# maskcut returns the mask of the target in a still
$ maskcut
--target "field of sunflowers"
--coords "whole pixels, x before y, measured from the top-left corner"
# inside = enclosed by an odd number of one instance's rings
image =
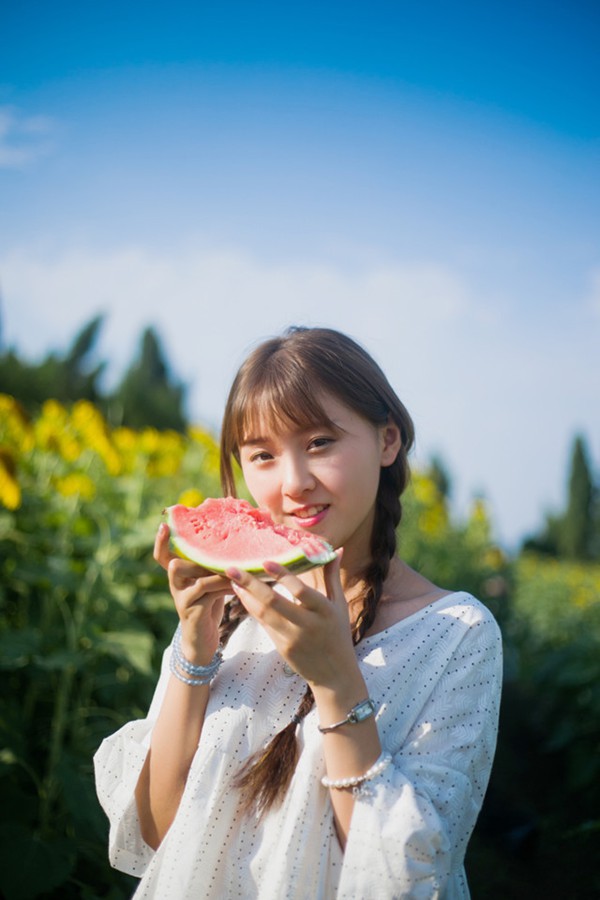
[[[0,699],[0,895],[8,900],[49,897],[65,900],[124,900],[132,894],[134,881],[110,869],[107,859],[107,823],[94,792],[92,757],[103,737],[130,719],[146,714],[162,652],[176,625],[163,573],[152,560],[152,545],[164,506],[177,502],[195,506],[207,496],[219,496],[218,449],[214,436],[198,427],[184,434],[110,427],[95,406],[83,400],[67,408],[51,400],[31,419],[12,397],[0,394],[0,664],[4,684]],[[415,472],[407,495],[400,537],[403,556],[444,586],[468,589],[493,608],[505,638],[506,686],[501,735],[489,802],[476,833],[468,866],[474,898],[560,896],[527,893],[529,884],[558,879],[551,866],[559,853],[578,867],[582,890],[563,894],[572,898],[593,896],[598,876],[586,862],[599,835],[600,717],[600,568],[529,557],[510,559],[496,543],[484,502],[476,501],[466,521],[454,521],[445,498],[427,473]]]

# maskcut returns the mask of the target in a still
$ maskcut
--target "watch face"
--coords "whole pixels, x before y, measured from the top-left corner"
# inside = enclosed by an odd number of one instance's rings
[[[360,722],[372,716],[375,710],[375,703],[371,700],[367,700],[354,707],[353,714],[356,722]]]

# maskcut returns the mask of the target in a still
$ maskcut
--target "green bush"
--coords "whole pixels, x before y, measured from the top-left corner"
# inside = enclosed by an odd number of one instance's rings
[[[185,438],[171,433],[110,431],[91,404],[78,403],[71,412],[54,403],[47,404],[41,417],[30,424],[16,405],[2,397],[0,431],[5,465],[0,487],[6,508],[0,514],[0,662],[4,685],[0,700],[0,783],[3,801],[0,810],[0,893],[8,900],[48,896],[64,898],[124,898],[132,894],[133,880],[110,869],[107,859],[107,822],[95,795],[91,758],[103,738],[129,719],[146,715],[163,649],[177,621],[162,572],[151,558],[152,545],[163,507],[183,496],[195,502],[217,490],[215,445],[211,437],[197,430]]]
[[[543,789],[544,807],[560,809],[567,827],[589,827],[592,819],[600,821],[600,629],[600,564],[577,564],[525,555],[515,568],[516,578],[510,636],[517,649],[518,678],[523,692],[530,701],[530,728],[536,736],[545,768],[554,772]]]

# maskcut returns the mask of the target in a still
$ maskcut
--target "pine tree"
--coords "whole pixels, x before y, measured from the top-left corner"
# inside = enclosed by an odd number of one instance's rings
[[[89,359],[94,349],[103,320],[103,316],[98,316],[93,319],[78,333],[66,354],[51,353],[39,363],[29,363],[22,360],[14,349],[8,349],[0,354],[0,391],[14,396],[28,409],[33,413],[46,400],[52,398],[68,404],[80,399],[85,399],[98,403],[101,398],[99,383],[105,364],[101,363],[92,368],[89,364]]]
[[[567,509],[560,526],[559,545],[561,555],[569,558],[584,560],[591,557],[594,534],[594,485],[588,461],[586,446],[583,437],[579,435],[575,438],[571,459]]]
[[[187,423],[183,410],[184,390],[183,385],[172,382],[158,336],[152,327],[147,327],[143,333],[139,355],[126,373],[111,402],[111,417],[132,428],[140,428],[151,426],[161,430],[170,429],[185,431]]]

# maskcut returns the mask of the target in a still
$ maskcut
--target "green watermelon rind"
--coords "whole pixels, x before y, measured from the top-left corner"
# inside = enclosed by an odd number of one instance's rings
[[[235,567],[247,572],[261,579],[272,579],[272,576],[265,572],[262,563],[267,560],[247,560],[243,561],[229,560],[225,563],[213,559],[205,555],[179,535],[173,534],[173,525],[170,515],[170,507],[164,510],[166,521],[171,530],[170,543],[171,547],[177,556],[216,574],[224,575],[227,568]],[[299,574],[327,564],[334,560],[336,555],[334,548],[324,540],[320,539],[323,545],[323,551],[320,555],[308,556],[298,547],[287,556],[272,556],[269,561],[275,562],[286,568],[291,574]]]

